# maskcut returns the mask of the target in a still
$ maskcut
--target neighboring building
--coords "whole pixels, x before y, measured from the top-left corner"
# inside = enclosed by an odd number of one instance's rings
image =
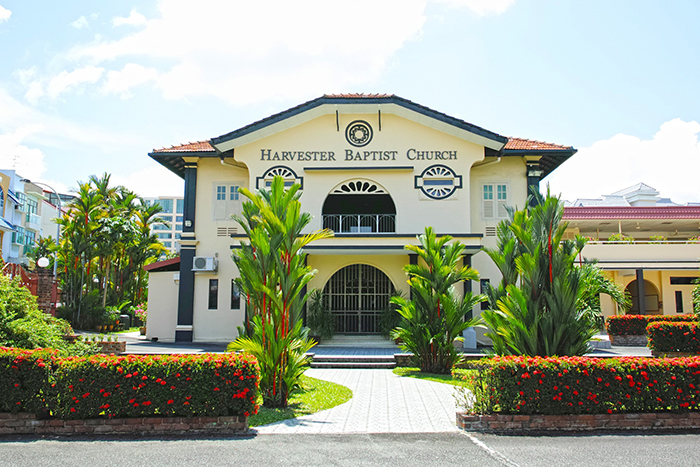
[[[0,223],[0,240],[2,247],[2,257],[5,262],[18,263],[29,267],[30,261],[26,254],[41,237],[51,237],[55,239],[57,231],[57,225],[54,220],[59,217],[58,207],[48,202],[49,198],[47,193],[39,186],[26,181],[13,170],[3,170],[0,174],[0,196],[2,219]]]
[[[661,198],[657,190],[641,183],[598,199],[577,200],[565,207],[564,219],[570,223],[566,234],[570,239],[579,234],[590,238],[583,251],[584,258],[597,260],[598,264],[618,284],[631,294],[633,306],[629,313],[656,314],[692,313],[692,292],[694,281],[700,277],[700,205],[679,205],[666,198]],[[609,316],[620,312],[608,297],[603,295],[601,299],[604,315]]]
[[[180,197],[168,197],[163,196],[155,198],[143,198],[148,206],[158,204],[163,208],[163,212],[158,215],[168,224],[156,224],[152,226],[152,232],[156,234],[165,247],[169,249],[171,253],[176,253],[180,251],[180,241],[183,228],[184,198]]]
[[[481,248],[496,246],[496,225],[507,216],[506,206],[524,207],[530,188],[538,189],[539,181],[577,151],[571,147],[515,138],[508,138],[393,95],[326,95],[211,140],[155,150],[148,155],[185,180],[184,217],[180,258],[150,265],[150,280],[148,337],[166,341],[228,341],[237,337],[236,328],[244,323],[245,303],[232,280],[239,275],[230,255],[245,235],[230,215],[240,213],[244,196],[238,195],[239,186],[254,190],[268,186],[274,175],[302,185],[302,209],[314,216],[308,232],[326,227],[335,231],[335,237],[313,243],[307,248],[308,264],[319,272],[307,287],[321,289],[328,297],[339,334],[377,334],[377,320],[394,289],[409,293],[403,266],[418,259],[403,248],[408,243],[416,244],[425,226],[433,226],[439,235],[449,234],[466,245],[465,262],[480,271],[482,283],[465,283],[464,290],[476,290],[487,281],[500,281],[498,270]]]

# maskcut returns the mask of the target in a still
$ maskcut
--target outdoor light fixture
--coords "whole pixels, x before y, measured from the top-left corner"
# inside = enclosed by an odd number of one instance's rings
[[[544,173],[544,171],[538,168],[532,167],[528,168],[527,175],[529,177],[542,177]]]
[[[37,265],[42,268],[44,268],[48,267],[49,263],[49,259],[45,258],[47,257],[42,257],[37,260]]]

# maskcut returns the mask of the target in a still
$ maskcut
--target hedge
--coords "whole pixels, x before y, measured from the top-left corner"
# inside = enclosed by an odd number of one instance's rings
[[[649,337],[649,347],[653,350],[661,352],[681,352],[700,353],[700,330],[697,322],[685,323],[677,323],[662,321],[651,323],[647,326],[646,331]]]
[[[47,413],[60,419],[82,419],[99,417],[204,416],[248,415],[257,413],[257,392],[259,381],[259,371],[256,361],[250,357],[231,354],[176,355],[160,356],[101,356],[60,358],[47,351],[20,351],[13,349],[0,348],[0,388],[3,392],[1,411],[27,411],[40,414]],[[15,390],[7,393],[6,388]]]
[[[606,327],[608,334],[617,335],[646,335],[646,328],[649,323],[657,321],[684,322],[689,322],[698,321],[698,317],[693,314],[671,315],[637,315],[632,314],[628,315],[611,316],[606,319]]]
[[[602,359],[583,357],[515,357],[511,356],[480,360],[476,365],[479,369],[473,377],[475,398],[474,409],[477,413],[539,414],[551,415],[564,414],[669,411],[682,412],[700,409],[700,357],[664,359],[629,357]]]
[[[46,349],[29,350],[0,347],[0,412],[28,412],[40,414],[45,410],[44,394],[47,390],[53,360],[57,357],[59,351]]]

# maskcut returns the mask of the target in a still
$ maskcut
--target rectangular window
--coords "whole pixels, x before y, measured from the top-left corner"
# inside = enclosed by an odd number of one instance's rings
[[[176,212],[179,214],[183,214],[184,212],[184,199],[177,199],[176,202]]]
[[[218,309],[218,279],[209,279],[209,290],[208,309]]]
[[[157,236],[160,239],[170,239],[172,238],[172,234],[170,233],[158,233]]]
[[[35,200],[31,199],[27,199],[27,213],[32,214],[37,214],[38,208],[38,202]]]
[[[506,207],[508,204],[508,188],[507,184],[499,183],[493,184],[484,184],[482,192],[482,214],[484,219],[502,219],[507,218],[508,214]],[[496,195],[494,199],[494,191]]]
[[[670,280],[670,284],[673,285],[694,285],[697,283],[698,277],[671,277]]]
[[[164,242],[163,243],[164,247],[169,248],[173,247],[172,246],[172,242],[168,241]]]
[[[181,223],[184,221],[184,217],[182,216],[177,216],[176,218],[176,222]]]
[[[480,292],[481,294],[485,294],[488,289],[488,285],[490,284],[490,279],[481,279],[480,282]],[[488,301],[483,301],[485,302],[481,302],[481,310],[486,310],[490,307]]]
[[[179,233],[175,233],[175,237],[173,237],[177,240],[181,239],[181,234]]]
[[[169,229],[171,228],[164,224],[154,224],[152,230],[171,230]]]
[[[240,299],[240,291],[234,279],[232,279],[231,282],[231,309],[237,310],[241,308]]]
[[[161,215],[160,217],[166,222],[171,222],[172,220],[172,216],[166,215]]]
[[[683,313],[683,296],[682,291],[675,291],[676,311],[678,313]]]
[[[171,199],[162,199],[157,201],[161,206],[163,209],[162,213],[169,213],[169,214],[173,212],[173,200]]]
[[[217,186],[217,193],[216,197],[217,201],[224,201],[226,198],[226,186]]]
[[[182,231],[183,229],[183,225],[181,224],[176,224],[175,229],[177,231]]]
[[[237,214],[241,214],[242,204],[238,190],[244,183],[239,181],[231,182],[227,182],[219,181],[212,184],[213,193],[212,196],[213,201],[212,210],[212,220],[222,220],[231,221],[231,215]]]

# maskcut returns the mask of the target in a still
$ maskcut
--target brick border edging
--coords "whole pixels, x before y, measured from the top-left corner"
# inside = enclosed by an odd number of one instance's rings
[[[494,433],[510,432],[583,431],[606,430],[675,430],[700,429],[700,412],[674,413],[669,412],[639,413],[587,414],[565,415],[510,415],[502,414],[482,415],[457,412],[456,417],[457,427],[465,431],[487,432]]]
[[[242,416],[195,417],[150,417],[128,418],[102,418],[78,420],[37,419],[35,415],[30,413],[0,413],[0,435],[39,434],[62,435],[134,435],[167,434],[240,434],[248,432],[248,417]]]
[[[609,334],[610,343],[614,346],[648,346],[648,337],[646,334],[642,335],[623,335]]]

